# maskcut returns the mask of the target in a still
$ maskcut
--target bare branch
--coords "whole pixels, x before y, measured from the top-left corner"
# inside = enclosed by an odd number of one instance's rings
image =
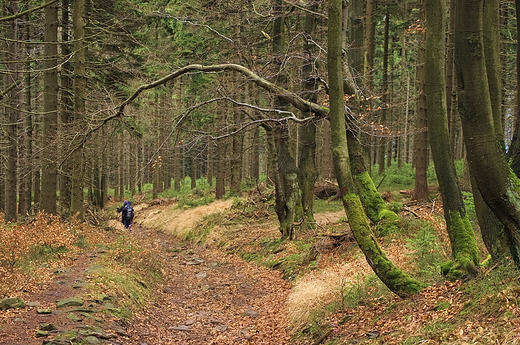
[[[304,119],[300,119],[293,115],[294,116],[289,116],[282,118],[270,118],[260,119],[254,120],[250,122],[242,124],[239,128],[231,132],[218,136],[208,136],[213,140],[221,139],[222,138],[232,136],[254,125],[260,125],[264,123],[271,122],[279,122],[292,121],[300,123],[312,121],[315,118],[309,117]]]
[[[125,107],[138,97],[143,91],[157,87],[166,83],[184,74],[192,72],[216,72],[233,71],[241,73],[251,81],[259,86],[272,93],[291,104],[298,109],[304,112],[311,112],[321,117],[327,117],[329,109],[312,102],[307,101],[295,94],[290,92],[285,89],[262,78],[244,66],[236,64],[221,64],[205,66],[198,64],[192,64],[181,68],[153,82],[138,87],[131,96],[124,101],[118,108],[117,112],[113,117],[123,116]]]
[[[315,16],[325,18],[323,19],[328,19],[328,16],[325,14],[314,11],[311,10],[303,6],[298,5],[296,2],[289,1],[285,0],[284,2],[291,6],[293,6],[304,12],[311,14]]]
[[[187,109],[176,123],[174,127],[179,126],[187,114],[188,113],[197,108],[213,102],[222,101],[228,101],[236,105],[243,107],[247,107],[261,112],[274,113],[281,115],[285,115],[285,117],[265,118],[253,119],[246,123],[241,124],[239,128],[224,134],[216,136],[204,133],[203,134],[213,140],[221,139],[227,137],[232,136],[252,126],[275,122],[279,123],[288,121],[292,121],[298,123],[307,123],[316,119],[312,116],[304,118],[298,118],[293,112],[280,110],[281,109],[265,108],[259,107],[251,104],[239,102],[229,97],[221,97],[219,98],[214,98],[200,103]]]
[[[20,84],[20,81],[15,81],[15,82],[11,84],[8,88],[0,92],[0,99],[2,99],[4,95],[5,95],[14,88]]]
[[[0,18],[0,22],[12,20],[19,18],[25,15],[35,11],[39,10],[56,2],[58,0],[52,0],[48,2],[43,4],[43,5],[32,8],[15,14],[10,16]]]

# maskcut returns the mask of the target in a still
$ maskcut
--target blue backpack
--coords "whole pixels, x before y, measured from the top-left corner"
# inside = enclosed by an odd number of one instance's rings
[[[132,219],[134,216],[134,211],[131,205],[129,204],[125,206],[125,211],[126,211],[125,215],[126,219]]]

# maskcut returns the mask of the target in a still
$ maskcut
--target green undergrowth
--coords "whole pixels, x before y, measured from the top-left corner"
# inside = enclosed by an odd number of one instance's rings
[[[440,273],[440,266],[448,259],[445,255],[447,248],[444,247],[435,229],[426,221],[409,217],[401,217],[402,228],[406,229],[407,237],[406,245],[411,251],[411,259],[414,263],[416,268],[416,275],[419,280],[429,283],[433,283],[437,281],[441,278]]]
[[[481,315],[503,319],[507,319],[518,312],[517,308],[520,308],[520,297],[519,272],[512,262],[504,262],[495,266],[488,270],[484,271],[474,279],[463,284],[460,290],[466,298],[464,306],[458,316],[458,320],[462,320],[466,315]]]
[[[314,200],[313,208],[314,212],[315,213],[336,212],[344,211],[343,205],[341,201],[339,200],[333,201],[323,200],[317,199],[319,200]]]
[[[298,240],[292,241],[277,239],[269,237],[265,237],[260,239],[255,243],[253,251],[249,250],[240,250],[236,253],[246,261],[253,262],[258,265],[281,271],[285,279],[292,280],[311,270],[316,268],[317,253],[314,248],[314,240]]]

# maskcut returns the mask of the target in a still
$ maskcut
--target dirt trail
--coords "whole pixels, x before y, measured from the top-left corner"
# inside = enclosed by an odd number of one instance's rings
[[[175,254],[167,249],[179,244],[167,235],[155,233],[159,242],[166,249],[162,252],[168,264],[165,268],[168,279],[161,290],[154,305],[137,314],[127,328],[128,335],[123,344],[135,345],[190,344],[287,344],[289,340],[285,311],[285,304],[290,285],[274,272],[247,263],[235,256],[226,255],[217,250],[197,247],[189,248],[185,247]]]
[[[60,332],[79,328],[88,331],[89,326],[97,327],[101,325],[108,326],[107,319],[97,319],[93,316],[100,305],[95,301],[84,300],[84,306],[76,306],[57,308],[56,301],[80,295],[84,292],[88,271],[97,262],[99,253],[89,252],[74,253],[73,264],[68,267],[56,270],[53,281],[46,285],[42,286],[40,290],[22,297],[27,305],[24,309],[12,309],[5,311],[0,311],[0,345],[39,345],[52,338]],[[54,325],[58,329],[48,329],[48,337],[36,337],[37,331],[44,325]],[[92,329],[92,333],[96,332]]]
[[[71,330],[81,332],[83,341],[90,339],[87,343],[121,345],[204,344],[289,344],[285,306],[290,286],[277,273],[248,263],[235,256],[225,254],[217,249],[185,246],[163,230],[152,230],[136,225],[131,237],[160,249],[159,254],[167,265],[163,267],[166,279],[160,288],[152,305],[137,313],[132,320],[125,322],[114,319],[100,309],[104,301],[86,300],[83,306],[56,308],[56,300],[80,295],[85,292],[89,269],[98,263],[98,253],[78,253],[72,265],[56,274],[53,282],[24,297],[25,302],[30,301],[30,306],[23,309],[0,311],[0,345],[75,344],[70,342],[49,342],[58,334]],[[42,324],[54,324],[58,329],[49,331],[47,336],[36,338],[35,334]],[[38,314],[37,309],[50,309],[51,314]],[[205,213],[216,210],[206,209]]]

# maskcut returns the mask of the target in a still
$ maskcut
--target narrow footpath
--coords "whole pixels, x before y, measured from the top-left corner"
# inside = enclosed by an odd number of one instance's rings
[[[68,267],[61,268],[50,283],[22,297],[27,304],[25,308],[0,311],[0,345],[58,345],[75,343],[52,340],[58,336],[69,332],[81,335],[82,344],[140,345],[237,344],[289,344],[289,339],[285,305],[290,286],[275,272],[248,263],[237,257],[212,248],[185,245],[170,235],[136,226],[131,236],[145,245],[154,246],[164,265],[163,269],[166,279],[158,289],[151,305],[136,313],[132,319],[125,321],[114,318],[103,309],[104,301],[88,299],[89,270],[98,265],[102,252],[84,252],[75,254]],[[87,296],[80,306],[72,304],[58,307],[56,301],[64,301],[79,296]]]
[[[157,296],[156,302],[150,307],[135,315],[134,319],[125,327],[127,332],[123,344],[133,345],[192,344],[256,344],[289,344],[289,339],[285,305],[290,285],[275,272],[250,264],[235,256],[226,254],[216,249],[197,247],[176,247],[179,243],[170,236],[153,231],[137,228],[135,236],[155,236],[156,244],[164,248],[161,252],[168,265],[164,268],[167,279]],[[177,249],[172,253],[172,247]]]

